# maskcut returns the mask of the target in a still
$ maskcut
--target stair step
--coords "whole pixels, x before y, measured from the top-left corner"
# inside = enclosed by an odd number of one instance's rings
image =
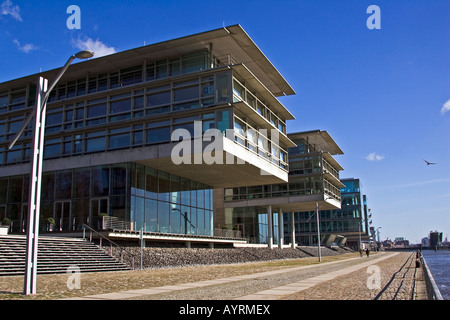
[[[38,243],[38,259],[37,274],[47,274],[66,273],[69,266],[75,265],[80,268],[80,272],[124,271],[125,270],[130,270],[130,268],[116,259],[108,255],[105,251],[94,244],[78,239],[40,237]],[[25,270],[26,244],[26,238],[19,236],[7,236],[5,237],[0,237],[0,276],[6,276],[23,275]]]

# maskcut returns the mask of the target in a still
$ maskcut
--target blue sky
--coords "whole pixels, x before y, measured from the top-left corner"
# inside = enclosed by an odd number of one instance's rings
[[[450,232],[450,69],[450,2],[446,0],[406,0],[276,1],[195,1],[140,1],[136,0],[120,1],[36,1],[0,0],[0,82],[62,66],[73,53],[86,48],[106,54],[222,27],[226,25],[240,24],[296,91],[297,95],[280,98],[297,119],[287,123],[289,132],[319,129],[328,131],[346,154],[336,158],[345,169],[340,176],[360,178],[373,214],[373,225],[381,228],[381,239],[404,237],[416,243],[431,230],[440,230],[447,236]],[[370,5],[377,5],[381,10],[381,29],[368,30],[366,22],[371,15],[365,12]],[[70,15],[66,11],[71,4],[81,8],[81,29],[68,30],[66,23]],[[438,164],[427,166],[423,159]]]

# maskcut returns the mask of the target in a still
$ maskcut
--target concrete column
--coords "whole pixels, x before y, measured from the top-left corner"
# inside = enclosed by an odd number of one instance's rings
[[[292,248],[296,249],[295,248],[295,227],[294,212],[290,212],[291,222],[291,234],[292,244],[291,242]]]
[[[267,208],[268,222],[268,246],[271,250],[273,247],[273,220],[272,211],[272,207],[270,204]]]
[[[280,207],[278,214],[278,218],[279,232],[278,236],[279,236],[278,246],[281,250],[283,248],[284,240],[284,232],[283,217],[283,213],[281,208]]]

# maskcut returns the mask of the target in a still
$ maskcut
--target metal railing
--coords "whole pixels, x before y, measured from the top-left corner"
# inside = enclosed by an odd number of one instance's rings
[[[425,282],[427,290],[428,300],[444,300],[437,285],[431,272],[421,252],[419,252],[420,257],[420,261],[423,268],[423,275],[424,273]]]
[[[113,252],[113,246],[115,246],[120,252],[119,257],[120,255],[120,262],[123,263],[123,256],[124,252],[128,253],[131,257],[131,265],[133,270],[135,270],[135,254],[119,245],[107,237],[100,233],[95,230],[89,226],[85,224],[83,224],[83,239],[86,239],[86,229],[90,230],[89,231],[89,241],[92,242],[93,238],[93,234],[96,234],[99,238],[99,245],[100,249],[104,250],[103,247],[103,239],[109,242],[110,246],[110,256],[115,257],[114,253]],[[142,260],[142,256],[140,259]],[[142,267],[142,262],[141,265]]]
[[[125,221],[117,217],[105,216],[101,218],[103,218],[103,230],[110,230],[138,232],[140,230],[136,230],[131,222]],[[212,236],[216,237],[229,238],[243,238],[242,232],[238,230],[234,230],[215,228]],[[190,233],[186,234],[181,234],[175,233],[174,234],[178,235],[199,236],[203,236]],[[157,234],[160,232],[145,232],[148,233]],[[207,235],[204,236],[207,237]]]

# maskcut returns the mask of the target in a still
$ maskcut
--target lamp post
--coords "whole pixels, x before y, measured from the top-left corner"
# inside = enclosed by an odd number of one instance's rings
[[[371,209],[368,209],[369,213],[369,218],[367,219],[368,218],[364,219],[361,219],[360,223],[358,223],[359,235],[359,247],[360,251],[362,249],[361,246],[362,242],[361,235],[361,224],[365,222],[369,219],[371,218],[372,214],[371,213]],[[373,221],[369,220],[369,225],[373,224],[372,223],[372,222]]]
[[[379,250],[381,246],[380,237],[380,233],[379,229],[383,228],[382,227],[378,227],[375,231],[375,233],[377,236],[377,241],[376,239],[377,247],[377,251]]]
[[[320,232],[320,226],[319,213],[319,209],[320,207],[317,201],[316,203],[316,211],[315,209],[317,228],[318,247],[318,258],[319,264],[321,261],[321,249]],[[328,197],[323,200],[325,201],[329,199],[333,199],[332,197]],[[308,223],[311,218],[311,217],[307,220]]]
[[[48,88],[48,80],[39,76],[36,98],[36,104],[35,109],[31,112],[18,132],[9,145],[8,149],[12,148],[25,130],[33,117],[35,119],[34,123],[33,144],[31,159],[30,182],[30,186],[28,210],[27,236],[26,259],[26,263],[24,285],[24,295],[36,294],[37,257],[38,245],[40,202],[42,175],[42,169],[46,113],[46,105],[51,92],[67,70],[69,66],[74,59],[87,59],[94,56],[94,52],[90,51],[83,51],[71,56]]]

